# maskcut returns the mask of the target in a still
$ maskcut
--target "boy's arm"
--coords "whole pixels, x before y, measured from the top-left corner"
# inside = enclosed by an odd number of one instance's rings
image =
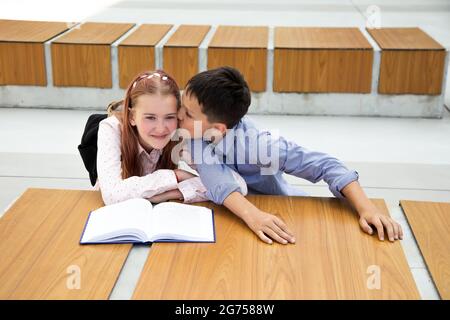
[[[291,231],[288,230],[284,222],[279,218],[273,215],[260,210],[247,200],[242,193],[246,194],[239,185],[233,174],[233,170],[218,160],[216,155],[207,152],[206,158],[201,161],[195,161],[193,149],[188,150],[194,159],[195,168],[207,190],[207,195],[210,200],[217,204],[222,204],[239,217],[248,225],[250,229],[256,233],[260,239],[270,244],[273,242],[268,236],[280,243],[286,244],[288,241],[294,243],[295,239]],[[203,141],[201,151],[205,150],[205,145]],[[192,143],[191,148],[200,147]]]
[[[358,213],[360,217],[359,222],[362,229],[369,234],[374,233],[370,225],[372,225],[377,229],[379,238],[380,240],[384,240],[384,227],[386,228],[389,240],[392,241],[400,239],[403,239],[403,232],[399,223],[398,223],[388,216],[382,214],[368,198],[358,182],[354,181],[349,184],[342,189],[342,193]]]
[[[372,234],[372,229],[370,225],[376,226],[380,240],[384,240],[384,228],[386,228],[389,240],[392,241],[403,238],[403,233],[400,225],[392,219],[380,213],[373,203],[369,200],[358,182],[359,175],[356,171],[347,169],[339,160],[327,154],[308,150],[297,145],[282,138],[276,139],[272,139],[269,133],[264,133],[259,136],[259,143],[269,147],[279,152],[279,166],[281,171],[293,175],[306,179],[314,183],[323,179],[329,186],[330,191],[338,198],[346,198],[358,213],[360,217],[359,222],[362,229],[367,233]]]

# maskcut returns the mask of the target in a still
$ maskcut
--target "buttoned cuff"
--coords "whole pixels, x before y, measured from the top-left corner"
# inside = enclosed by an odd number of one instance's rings
[[[177,179],[174,171],[167,169],[161,169],[156,171],[151,174],[146,176],[148,179],[148,184],[144,182],[143,187],[149,189],[143,190],[142,195],[143,198],[149,198],[156,194],[159,194],[167,191],[172,190],[177,188]],[[148,186],[154,186],[153,188]]]
[[[186,203],[190,203],[199,201],[203,201],[207,200],[206,195],[206,189],[198,176],[181,182],[178,184],[178,188],[182,194],[184,199],[185,204]]]
[[[357,171],[353,170],[350,170],[350,171],[338,178],[338,179],[334,184],[334,186],[330,186],[330,191],[338,198],[345,198],[341,191],[344,188],[349,184],[354,181],[356,181],[359,179],[359,175]]]

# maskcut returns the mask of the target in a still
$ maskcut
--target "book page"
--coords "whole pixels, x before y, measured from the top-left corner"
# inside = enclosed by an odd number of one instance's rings
[[[167,240],[168,239],[174,239],[190,241],[214,241],[214,227],[213,223],[212,210],[208,208],[171,202],[157,204],[154,208],[151,221],[152,223],[153,239]]]
[[[112,238],[129,234],[126,234],[132,232],[134,237],[138,235],[145,235],[144,227],[152,209],[151,203],[145,199],[131,199],[118,203],[102,207],[92,212],[86,227],[83,237],[82,242],[98,241],[102,238]],[[146,241],[148,239],[141,239],[142,241]]]

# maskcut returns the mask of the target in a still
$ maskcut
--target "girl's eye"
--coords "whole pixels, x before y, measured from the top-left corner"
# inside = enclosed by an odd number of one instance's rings
[[[176,116],[168,116],[167,119],[170,120],[176,119]]]
[[[157,119],[156,118],[152,116],[148,116],[147,118],[146,116],[146,119],[153,120]]]

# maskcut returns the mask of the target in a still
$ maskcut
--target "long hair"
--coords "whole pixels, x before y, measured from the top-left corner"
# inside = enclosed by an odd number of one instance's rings
[[[138,156],[138,139],[139,135],[136,127],[132,126],[130,122],[131,111],[136,104],[138,97],[145,94],[150,94],[171,95],[175,96],[177,103],[177,111],[181,105],[180,91],[178,86],[174,79],[168,74],[161,70],[143,72],[137,75],[129,85],[126,92],[125,99],[120,101],[111,103],[108,107],[108,113],[116,116],[122,124],[121,129],[121,144],[122,178],[125,179],[134,176],[141,176],[143,172]],[[156,166],[156,170],[161,169],[176,169],[176,165],[171,158],[171,152],[177,141],[170,141],[164,148]],[[120,112],[112,112],[119,106],[123,107]],[[159,74],[160,76],[148,77],[152,75]]]

